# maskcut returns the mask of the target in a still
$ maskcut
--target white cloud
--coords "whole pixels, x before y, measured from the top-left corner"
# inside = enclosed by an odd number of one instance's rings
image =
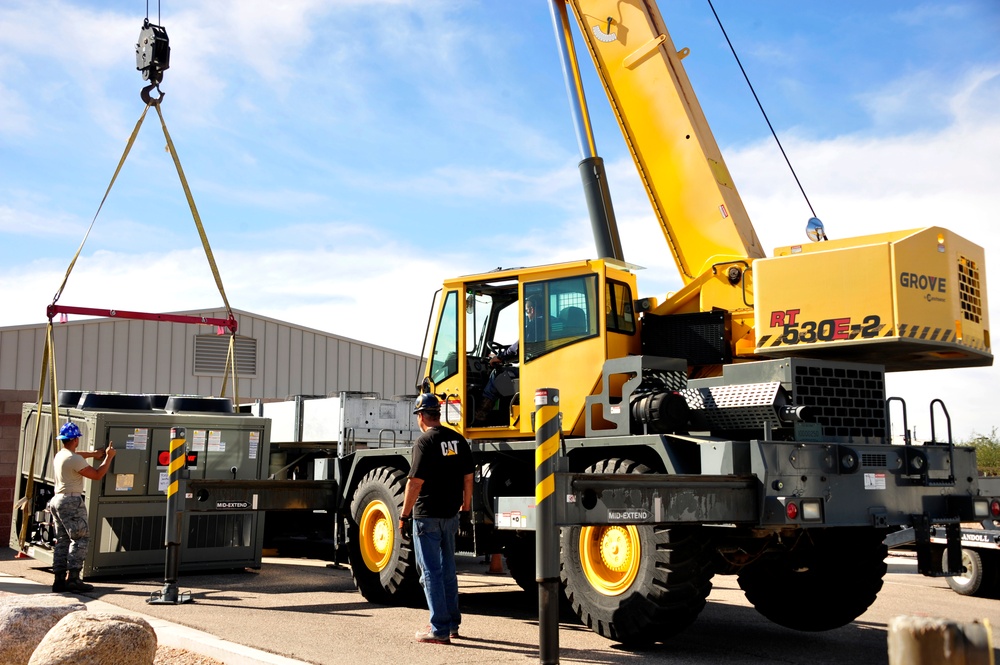
[[[180,0],[164,18],[174,50],[166,79],[167,119],[186,160],[219,151],[225,173],[209,177],[207,167],[188,170],[196,197],[216,208],[241,205],[296,222],[259,222],[233,247],[239,224],[206,224],[233,233],[215,248],[232,306],[406,351],[418,352],[431,296],[445,277],[516,265],[532,265],[595,255],[570,145],[557,145],[547,125],[517,106],[525,93],[505,70],[517,39],[470,29],[453,3],[296,0],[275,11],[273,3],[246,0],[211,3]],[[1000,255],[994,157],[1000,153],[1000,66],[988,66],[944,82],[917,71],[863,98],[875,129],[826,141],[809,140],[805,131],[782,139],[831,238],[928,225],[943,225],[985,246],[988,262]],[[0,13],[0,136],[58,136],[115,159],[139,112],[138,99],[108,92],[117,85],[141,86],[131,51],[142,17],[48,0],[13,0]],[[187,219],[181,220],[184,246],[164,253],[120,249],[144,235],[157,238],[149,208],[99,221],[98,229],[119,241],[83,255],[62,301],[68,304],[159,311],[214,308],[220,301]],[[808,211],[776,149],[769,143],[726,150],[727,160],[765,248],[801,242]],[[680,284],[671,257],[628,157],[607,163],[626,260],[648,268],[639,274],[640,295],[662,297]],[[991,430],[998,370],[994,368],[899,375],[889,386],[948,395],[956,434]],[[34,195],[6,196],[0,211],[0,232],[21,241],[41,229],[74,243],[89,221],[90,199],[83,214],[41,186]],[[38,322],[66,267],[57,260],[0,267],[0,288],[5,304],[0,325]],[[170,167],[155,166],[159,129],[148,127],[130,162],[130,172],[178,194]],[[329,137],[346,126],[351,133],[380,135],[372,154],[350,154]],[[389,213],[338,208],[345,195],[386,204]],[[481,229],[476,214],[514,209],[523,216]],[[423,161],[413,169],[394,165],[397,146],[411,147]],[[438,220],[439,209],[453,208],[469,218],[451,226]],[[430,153],[442,139],[458,142],[465,150]],[[934,6],[924,5],[901,20],[926,21]],[[23,83],[38,61],[46,64],[37,81]],[[434,231],[415,233],[398,219],[420,205],[406,224]],[[561,88],[553,111],[566,117]],[[84,139],[102,131],[108,134],[89,147]],[[231,176],[244,167],[259,180]],[[504,163],[493,158],[507,149],[515,156]],[[992,270],[989,289],[1000,295]]]
[[[11,139],[22,137],[32,131],[31,113],[26,103],[17,91],[7,86],[0,80],[0,122],[0,135],[8,135]]]

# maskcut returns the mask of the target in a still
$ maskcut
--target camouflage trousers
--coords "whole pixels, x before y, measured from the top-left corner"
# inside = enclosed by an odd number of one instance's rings
[[[54,571],[82,570],[89,544],[89,531],[88,516],[83,496],[68,496],[57,494],[49,502],[48,507],[56,528],[56,541],[54,549],[52,566]]]

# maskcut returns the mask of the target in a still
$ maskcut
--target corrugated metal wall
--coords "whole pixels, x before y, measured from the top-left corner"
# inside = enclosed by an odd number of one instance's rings
[[[145,393],[219,395],[223,377],[194,375],[194,336],[212,332],[210,327],[149,321],[95,319],[59,324],[54,328],[59,389]],[[240,335],[257,339],[257,367],[255,377],[240,376],[239,399],[279,399],[298,394],[328,395],[344,391],[373,391],[385,396],[416,393],[419,357],[236,310]],[[45,325],[0,328],[0,390],[37,390],[45,331]],[[183,313],[225,318],[222,309]],[[231,380],[226,395],[232,395]]]

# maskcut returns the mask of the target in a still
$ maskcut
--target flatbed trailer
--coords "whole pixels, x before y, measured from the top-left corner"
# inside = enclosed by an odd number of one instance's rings
[[[961,574],[945,576],[949,586],[960,595],[1000,598],[1000,500],[994,498],[989,501],[989,514],[976,522],[961,524],[959,530],[961,553]],[[933,525],[929,530],[928,550],[930,558],[939,565],[942,571],[948,570],[948,530]],[[891,547],[899,549],[913,549],[916,536],[914,527],[909,527],[891,535],[888,540]],[[1000,498],[1000,478],[981,478],[979,484],[982,492]]]

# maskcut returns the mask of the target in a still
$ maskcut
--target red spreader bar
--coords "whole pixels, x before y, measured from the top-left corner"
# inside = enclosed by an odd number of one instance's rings
[[[73,314],[114,318],[174,322],[179,323],[209,325],[226,328],[232,333],[236,333],[238,324],[233,316],[226,318],[205,317],[186,315],[147,313],[121,310],[78,307],[59,305],[48,305],[47,310],[47,315],[50,321],[59,314]]]

